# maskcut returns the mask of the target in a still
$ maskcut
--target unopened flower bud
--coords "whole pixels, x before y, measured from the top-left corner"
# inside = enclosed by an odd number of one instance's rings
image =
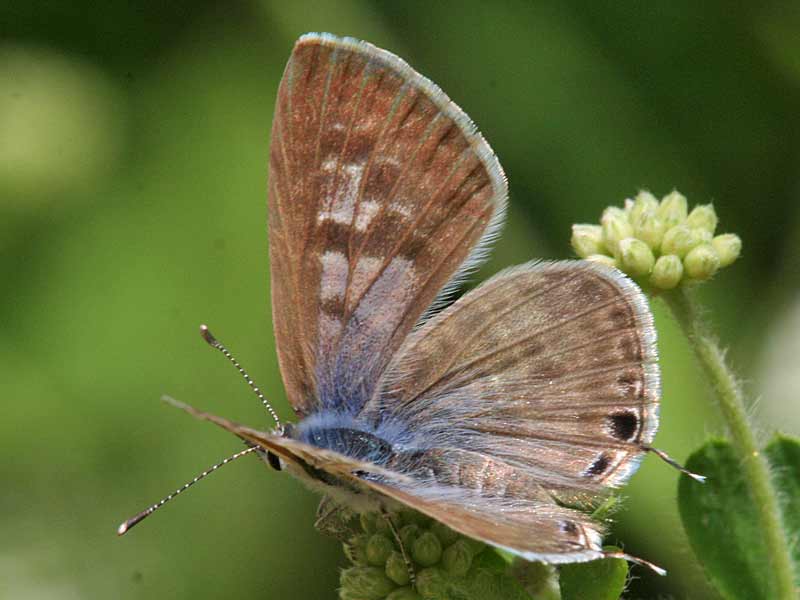
[[[720,267],[726,267],[733,263],[739,256],[741,252],[742,244],[741,240],[738,235],[729,233],[716,236],[712,241],[712,245],[719,257],[720,261]]]
[[[686,197],[675,190],[662,199],[661,203],[658,210],[658,215],[665,223],[668,228],[683,223],[687,217],[688,207]]]
[[[633,228],[624,212],[615,207],[609,207],[604,213],[601,221],[602,225],[603,241],[606,248],[615,255],[617,254],[619,241],[625,238],[634,236]],[[611,208],[615,208],[612,212]]]
[[[419,526],[415,523],[411,523],[402,527],[399,532],[400,539],[404,547],[410,548],[414,541],[419,537],[421,530]]]
[[[340,582],[342,589],[341,598],[344,600],[370,598],[378,599],[383,598],[395,589],[395,585],[380,568],[368,566],[355,566],[341,571]]]
[[[661,254],[673,254],[683,258],[696,244],[695,237],[689,228],[684,225],[677,225],[667,230],[664,235],[661,246]]]
[[[686,219],[686,225],[691,228],[701,228],[713,235],[718,223],[718,218],[712,204],[700,205],[695,206]]]
[[[713,236],[712,232],[711,232],[706,229],[698,227],[690,229],[693,238],[694,246],[705,244],[709,244],[712,242]]]
[[[443,547],[448,546],[455,542],[461,536],[449,527],[438,521],[434,521],[429,530],[436,535]]]
[[[466,545],[472,553],[473,557],[477,556],[487,549],[487,545],[483,542],[471,538],[465,537],[460,538]]]
[[[601,224],[610,219],[618,219],[627,220],[628,215],[625,210],[615,206],[607,206],[604,210],[601,216]]]
[[[383,566],[389,556],[394,549],[394,545],[390,539],[381,533],[376,533],[369,537],[366,547],[366,555],[367,563],[374,566]]]
[[[431,567],[422,570],[417,573],[416,580],[416,587],[419,594],[424,598],[447,598],[447,579],[444,573],[439,569],[435,567]]]
[[[362,530],[366,533],[370,534],[375,533],[376,529],[376,523],[378,518],[377,513],[373,512],[368,512],[360,514],[359,520]]]
[[[665,222],[658,218],[655,210],[647,210],[640,213],[633,223],[635,236],[646,243],[652,250],[657,250],[660,248],[666,228]]]
[[[602,254],[605,250],[603,239],[602,229],[599,225],[579,224],[572,225],[572,233],[571,244],[577,255],[583,258],[593,254]]]
[[[681,259],[675,255],[663,255],[656,260],[650,278],[651,285],[661,289],[671,289],[677,286],[683,275],[684,268]]]
[[[422,528],[426,528],[434,521],[429,517],[416,511],[410,510],[406,510],[399,513],[399,517],[401,525],[415,524]]]
[[[403,587],[397,589],[387,596],[385,600],[423,600],[423,597],[421,596],[415,591],[410,587]]]
[[[394,583],[400,586],[408,585],[410,581],[410,577],[408,567],[405,562],[401,553],[396,551],[393,551],[386,560],[385,573]]]
[[[713,246],[709,244],[703,244],[694,248],[688,253],[684,259],[684,266],[688,277],[697,280],[704,280],[709,278],[714,275],[719,268],[721,263],[720,258]]]
[[[629,218],[632,211],[634,205],[634,201],[635,200],[628,198],[624,200],[624,204],[623,209],[626,214]]]
[[[634,226],[642,214],[650,212],[654,213],[658,211],[659,207],[659,201],[653,194],[648,191],[643,190],[637,195],[629,212],[629,220]]]
[[[602,264],[606,266],[618,268],[617,263],[615,259],[607,255],[601,254],[591,255],[585,258],[587,261]]]
[[[463,540],[458,540],[445,549],[442,556],[442,564],[446,572],[455,576],[462,577],[466,575],[469,570],[472,563],[472,552],[467,543]]]
[[[644,242],[633,237],[624,239],[619,242],[619,262],[622,270],[630,275],[635,277],[645,275],[649,273],[653,267],[655,260],[653,253],[648,245]]]
[[[413,543],[411,547],[411,555],[415,561],[424,567],[432,566],[440,560],[442,552],[442,546],[437,536],[429,531],[421,534]]]

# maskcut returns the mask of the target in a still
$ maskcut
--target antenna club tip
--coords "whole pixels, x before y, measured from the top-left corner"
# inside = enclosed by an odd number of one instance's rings
[[[204,340],[210,345],[215,347],[219,344],[216,339],[205,324],[201,324],[200,329],[200,333]]]
[[[128,524],[127,522],[123,522],[118,526],[117,531],[117,535],[120,536],[124,535],[128,530],[129,529]]]

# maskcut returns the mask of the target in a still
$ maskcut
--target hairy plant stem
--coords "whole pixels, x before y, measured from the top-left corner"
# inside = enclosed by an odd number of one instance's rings
[[[782,523],[781,513],[777,494],[772,482],[769,466],[757,444],[756,437],[748,421],[741,386],[725,359],[725,354],[720,348],[708,324],[704,321],[696,302],[684,285],[661,295],[685,333],[715,393],[716,400],[728,429],[732,444],[740,459],[747,484],[758,514],[760,528],[763,533],[779,600],[795,600],[797,596],[794,582],[793,567],[787,539]]]

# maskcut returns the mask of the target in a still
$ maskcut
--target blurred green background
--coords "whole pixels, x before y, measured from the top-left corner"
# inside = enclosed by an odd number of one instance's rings
[[[269,310],[265,210],[269,133],[277,84],[296,36],[320,30],[367,39],[398,54],[435,81],[476,120],[509,174],[512,207],[505,233],[481,276],[535,257],[569,257],[570,223],[596,221],[602,209],[646,187],[660,196],[677,187],[694,203],[714,201],[724,231],[738,232],[744,241],[744,257],[702,290],[722,338],[742,372],[764,434],[776,427],[800,434],[798,355],[800,351],[800,9],[796,3],[660,2],[358,2],[314,3],[266,1],[84,2],[4,2],[0,8],[0,307],[0,440],[0,598],[333,598],[343,557],[336,544],[312,530],[316,498],[297,483],[250,458],[229,466],[119,540],[116,525],[241,446],[236,440],[159,402],[162,393],[255,426],[269,426],[269,420],[234,370],[200,340],[196,327],[204,321],[228,344],[285,417],[289,415],[277,369]],[[635,567],[630,598],[712,598],[676,517],[676,472],[650,457],[625,491],[627,502],[610,539],[670,570],[664,579]],[[681,336],[656,302],[664,376],[662,427],[656,443],[680,460],[720,426]]]

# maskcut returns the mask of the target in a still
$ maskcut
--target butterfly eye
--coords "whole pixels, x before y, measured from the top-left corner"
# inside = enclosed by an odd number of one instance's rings
[[[275,454],[271,452],[267,452],[267,460],[270,466],[277,471],[281,471],[282,469],[281,463],[279,458]]]

